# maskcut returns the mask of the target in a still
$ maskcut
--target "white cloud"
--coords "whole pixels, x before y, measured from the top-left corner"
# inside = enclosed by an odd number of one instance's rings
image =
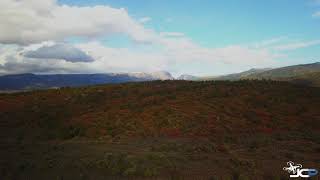
[[[314,40],[312,41],[307,41],[293,42],[286,44],[278,45],[273,47],[274,50],[286,51],[300,49],[300,48],[304,48],[312,46],[318,45],[320,44],[320,40]]]
[[[279,36],[281,37],[277,37],[261,41],[262,42],[254,43],[253,46],[255,48],[269,48],[273,46],[283,42],[283,41],[288,39],[288,37],[284,36]]]
[[[313,5],[318,6],[320,5],[320,0],[310,0]],[[313,13],[312,16],[312,17],[317,18],[319,18],[320,16],[320,11],[317,11]]]
[[[96,42],[78,45],[78,47],[84,51],[87,51],[90,55],[96,59],[96,61],[92,63],[99,72],[111,71],[115,72],[119,71],[132,72],[142,71],[149,72],[163,70],[176,71],[172,68],[177,66],[181,68],[195,62],[202,64],[205,66],[210,66],[214,69],[215,64],[220,63],[224,64],[226,66],[232,66],[243,65],[251,67],[262,67],[269,66],[276,63],[274,59],[278,57],[266,50],[255,49],[251,49],[247,47],[237,46],[230,46],[222,48],[204,48],[193,43],[191,40],[182,38],[183,39],[163,39],[162,43],[165,48],[157,51],[134,51],[124,48],[123,49],[106,47]]]
[[[106,6],[80,7],[64,5],[60,5],[54,0],[25,0],[21,1],[13,0],[0,0],[0,43],[9,43],[24,44],[39,43],[43,41],[54,40],[61,40],[68,37],[82,37],[91,38],[99,36],[107,36],[116,33],[122,33],[127,35],[135,41],[140,42],[148,42],[152,41],[154,35],[153,31],[144,28],[142,24],[130,17],[125,9],[121,8],[119,9]]]
[[[311,16],[316,18],[320,17],[320,11],[316,12]]]
[[[317,5],[320,5],[320,0],[311,0],[312,2],[313,3]]]
[[[144,18],[140,18],[139,21],[139,22],[144,23],[146,23],[152,20],[152,18],[148,17],[142,17]]]
[[[34,45],[22,48],[19,46],[13,46],[10,49],[8,44],[0,48],[0,52],[6,51],[5,54],[0,55],[0,73],[4,73],[8,74],[29,72],[36,73],[99,73],[122,72],[151,72],[165,70],[173,72],[192,73],[184,70],[187,67],[195,63],[207,67],[212,67],[212,74],[217,73],[213,70],[223,67],[242,67],[246,68],[255,67],[265,67],[277,63],[274,59],[278,57],[265,49],[257,49],[241,46],[230,46],[219,48],[205,48],[197,45],[187,38],[163,38],[159,43],[163,48],[150,49],[149,46],[143,46],[139,49],[119,48],[108,47],[98,42],[91,42],[74,45],[77,48],[86,53],[96,61],[86,63],[82,62],[69,62],[62,59],[53,60],[43,57],[43,59],[33,58],[24,56],[24,52],[31,49],[42,49]],[[47,42],[46,44],[51,44]]]
[[[90,43],[85,43],[77,45],[77,47],[89,53],[96,61],[90,64],[95,68],[97,72],[150,72],[155,71],[166,70],[169,66],[169,62],[165,55],[159,52],[147,52],[142,50],[138,51],[125,48],[115,48],[107,47],[98,42],[88,42]]]
[[[165,22],[170,23],[172,23],[174,21],[173,18],[167,18],[166,17]]]
[[[164,37],[181,37],[185,36],[185,34],[180,32],[161,32],[160,35]]]
[[[292,51],[299,49],[305,48],[318,45],[320,44],[320,40],[319,39],[313,40],[302,40],[292,39],[288,37],[284,36],[280,36],[282,37],[278,37],[267,40],[262,41],[254,44],[250,46],[251,48],[260,49],[266,49],[270,51],[275,51],[279,52]]]

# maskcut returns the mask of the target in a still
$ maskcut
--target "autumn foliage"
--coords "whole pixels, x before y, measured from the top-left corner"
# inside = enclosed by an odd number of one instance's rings
[[[240,133],[255,133],[259,132],[269,134],[275,132],[300,129],[309,130],[320,130],[320,110],[320,92],[318,88],[298,86],[283,82],[265,81],[247,81],[229,82],[217,81],[199,82],[177,81],[156,81],[154,82],[131,83],[116,85],[109,85],[80,88],[67,88],[11,94],[1,94],[0,99],[0,108],[1,123],[5,125],[1,131],[6,132],[6,136],[11,137],[22,136],[26,138],[49,139],[67,139],[79,136],[93,138],[109,136],[110,137],[162,137],[201,137],[218,136],[227,133],[233,134]]]

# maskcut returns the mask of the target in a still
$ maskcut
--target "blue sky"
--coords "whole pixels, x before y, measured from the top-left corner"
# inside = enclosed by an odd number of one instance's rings
[[[15,46],[17,54],[31,54],[27,51],[41,54],[40,58],[21,57],[14,55],[14,60],[0,59],[0,64],[4,73],[8,72],[6,65],[14,62],[20,71],[37,73],[42,68],[54,67],[47,73],[69,72],[73,73],[84,72],[145,72],[163,70],[169,71],[175,75],[183,74],[204,75],[218,75],[242,71],[252,68],[275,67],[320,61],[320,0],[270,0],[266,1],[244,0],[228,0],[224,1],[212,0],[190,0],[186,1],[168,0],[44,0],[40,4],[33,0],[29,0],[28,6],[10,0],[6,0],[1,6],[4,12],[14,4],[21,16],[12,15],[8,10],[8,16],[13,18],[0,19],[5,26],[1,33],[8,36],[0,38],[0,43],[3,49]],[[71,55],[61,55],[53,61],[51,56],[46,56],[41,50],[45,49],[50,51],[50,48],[40,48],[44,46],[52,47],[53,52],[68,47],[71,52],[62,51],[61,53],[78,54],[71,60],[67,58]],[[18,18],[22,23],[24,31],[12,26]],[[42,65],[36,69],[28,69],[30,62],[39,64],[40,60]],[[94,60],[85,63],[74,59],[83,59],[87,55]],[[36,15],[28,20],[25,16],[31,12]],[[17,36],[9,34],[12,29],[16,30]],[[34,32],[34,26],[39,26],[39,32]],[[41,15],[47,13],[51,16]]]
[[[138,0],[134,1],[130,0],[94,0],[89,2],[85,0],[63,0],[59,2],[72,5],[83,6],[102,4],[108,5],[119,8],[126,8],[131,15],[137,18],[150,17],[151,19],[146,26],[156,30],[156,31],[181,32],[198,44],[207,47],[222,47],[237,44],[246,44],[253,43],[280,37],[285,37],[289,40],[296,41],[310,41],[320,39],[320,20],[311,16],[319,9],[316,1],[300,0],[270,0],[266,1],[244,0],[230,0],[226,1],[214,0],[190,0],[181,2],[177,0]],[[283,58],[283,64],[308,63],[316,61],[320,58],[320,45],[298,49],[292,52],[288,53],[289,58]],[[123,38],[109,38],[109,44],[120,47],[128,45],[128,41]]]
[[[319,30],[320,26],[319,20],[310,16],[319,8],[311,1],[305,0],[270,0],[266,1],[244,0],[230,0],[226,1],[216,0],[190,0],[186,1],[172,0],[90,0],[61,0],[60,3],[81,6],[108,5],[119,8],[126,8],[131,16],[138,18],[147,16],[153,19],[146,25],[158,31],[167,31],[182,32],[197,42],[206,46],[214,47],[224,45],[245,43],[259,41],[281,36],[290,36],[309,39],[320,38]],[[171,19],[171,24],[166,21]]]

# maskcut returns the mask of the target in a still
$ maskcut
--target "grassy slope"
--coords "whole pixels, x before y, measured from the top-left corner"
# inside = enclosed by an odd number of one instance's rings
[[[267,79],[288,78],[302,76],[306,74],[312,73],[319,72],[320,68],[320,63],[315,63],[311,64],[306,64],[290,66],[279,68],[274,69],[267,71],[255,74],[249,75],[248,78],[257,79]]]
[[[302,84],[312,86],[320,87],[320,72],[316,72],[312,73],[308,73],[303,75],[290,78],[289,81],[299,84]]]
[[[293,82],[297,84],[307,85],[314,86],[320,86],[320,63],[314,63],[312,64],[306,64],[290,66],[280,68],[272,69],[253,69],[239,73],[222,76],[216,77],[206,77],[198,79],[200,80],[230,80],[232,81],[249,79],[253,80],[266,79],[278,81],[286,81]]]
[[[264,69],[250,69],[250,70],[238,73],[237,73],[226,75],[214,77],[202,77],[197,80],[234,80],[232,81],[236,80],[245,79],[249,76],[255,75],[263,72],[271,70],[272,69],[266,68]],[[253,78],[251,79],[256,79],[254,78]]]
[[[0,126],[2,145],[1,152],[2,156],[1,164],[3,176],[10,177],[24,173],[34,178],[58,176],[65,177],[77,177],[80,173],[85,178],[96,176],[95,180],[109,175],[124,177],[147,177],[154,176],[166,179],[173,176],[190,177],[223,177],[229,175],[234,177],[243,176],[254,176],[267,178],[285,176],[282,168],[288,160],[299,160],[307,165],[319,167],[319,163],[320,137],[320,93],[319,88],[297,86],[283,82],[260,81],[218,82],[157,81],[152,82],[99,86],[83,88],[66,88],[59,90],[52,90],[0,95]],[[41,173],[34,173],[45,166]]]

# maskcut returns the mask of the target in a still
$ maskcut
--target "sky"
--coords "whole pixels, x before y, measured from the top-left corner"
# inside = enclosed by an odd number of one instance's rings
[[[187,74],[199,76],[212,76],[239,72],[254,68],[266,68],[309,63],[320,61],[320,0],[270,0],[266,1],[246,0],[190,0],[186,1],[174,0],[0,0],[0,74],[34,73],[39,74],[72,73],[114,73],[167,71],[176,76]]]

